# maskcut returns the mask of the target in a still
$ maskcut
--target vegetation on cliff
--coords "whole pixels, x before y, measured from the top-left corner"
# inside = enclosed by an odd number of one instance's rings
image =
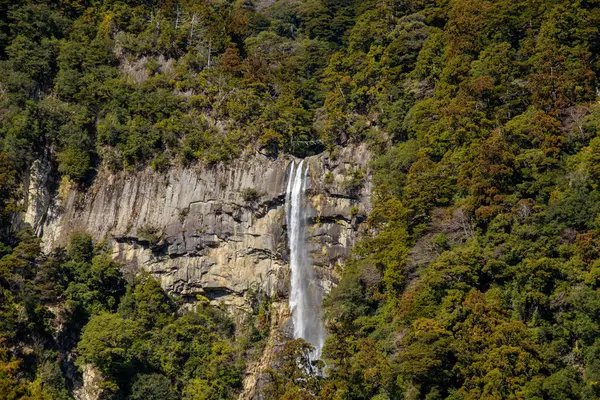
[[[600,68],[600,5],[597,1],[519,0],[464,0],[132,1],[63,1],[0,1],[0,217],[2,239],[0,269],[0,390],[11,398],[64,398],[69,395],[57,342],[63,339],[78,349],[81,362],[92,363],[107,377],[105,396],[143,398],[158,392],[162,398],[229,398],[239,389],[242,366],[228,320],[208,306],[180,316],[171,300],[147,277],[126,284],[115,265],[95,250],[80,255],[89,242],[73,243],[68,253],[44,257],[30,232],[17,234],[5,229],[18,205],[17,182],[32,159],[51,151],[60,173],[84,184],[102,163],[113,170],[151,165],[159,171],[179,162],[227,162],[248,148],[274,156],[283,151],[300,156],[364,140],[373,152],[374,210],[369,218],[370,234],[355,250],[339,284],[326,301],[328,340],[324,352],[327,376],[307,376],[305,366],[306,345],[297,341],[287,344],[264,392],[267,397],[293,399],[591,399],[600,397],[600,110],[597,87]],[[60,302],[68,312],[78,338],[54,338],[50,306]]]
[[[339,284],[327,301],[329,337],[324,356],[330,372],[314,398],[501,399],[599,399],[600,294],[597,280],[600,198],[597,178],[599,117],[597,86],[600,11],[596,2],[458,0],[416,4],[392,18],[393,24],[404,26],[402,37],[412,41],[393,56],[403,58],[400,75],[393,85],[397,97],[388,96],[377,108],[375,97],[367,97],[367,113],[390,137],[392,144],[374,163],[375,208],[369,219],[373,234],[358,247]],[[368,60],[368,64],[348,63],[344,71],[354,83],[359,76],[375,74],[369,89],[387,82],[394,69],[382,67],[391,48],[389,21],[380,7],[359,16],[348,34],[349,42],[339,60]],[[362,38],[363,48],[353,47],[352,38]],[[386,105],[392,114],[384,121]],[[354,106],[353,113],[365,113]]]
[[[110,261],[102,246],[94,246],[88,235],[74,235],[68,250],[46,255],[40,253],[38,239],[23,231],[18,245],[0,260],[0,399],[70,399],[80,379],[74,373],[75,364],[80,367],[93,366],[101,376],[96,388],[104,399],[126,398],[144,400],[233,398],[240,389],[248,351],[260,341],[261,333],[250,321],[248,327],[240,327],[241,334],[248,339],[234,341],[234,324],[223,312],[203,302],[191,309],[184,307],[162,290],[158,282],[148,275],[124,278],[120,264]]]

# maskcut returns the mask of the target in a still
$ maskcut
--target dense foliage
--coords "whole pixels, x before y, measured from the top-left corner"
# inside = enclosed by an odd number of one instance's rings
[[[81,370],[97,378],[95,385],[102,399],[234,399],[241,389],[243,373],[247,362],[261,345],[265,334],[265,304],[256,297],[250,299],[257,310],[243,324],[237,327],[223,311],[210,305],[206,298],[198,298],[194,306],[186,305],[164,292],[157,281],[147,274],[124,277],[123,266],[111,259],[105,244],[92,242],[90,235],[73,233],[68,249],[58,249],[50,254],[41,253],[40,240],[28,229],[16,233],[10,226],[10,216],[19,209],[17,175],[9,156],[0,152],[0,188],[0,217],[5,224],[0,231],[0,399],[57,400],[71,399],[81,383]]]
[[[173,163],[200,160],[208,163],[225,162],[239,155],[247,145],[275,156],[281,149],[301,155],[320,150],[324,143],[334,142],[339,123],[337,106],[323,114],[327,87],[337,84],[336,71],[326,72],[328,59],[339,45],[345,29],[351,24],[355,13],[354,4],[276,4],[260,13],[251,2],[207,1],[91,1],[44,1],[2,2],[2,21],[0,42],[1,88],[0,145],[11,154],[21,168],[44,152],[53,151],[60,173],[80,182],[89,181],[102,161],[113,170],[151,165],[159,171]],[[331,13],[340,16],[328,22]]]
[[[70,392],[61,368],[60,342],[74,339],[55,337],[50,305],[61,303],[66,323],[74,323],[81,363],[93,363],[106,377],[106,395],[139,398],[229,398],[239,389],[242,366],[229,321],[209,306],[183,315],[153,281],[145,276],[126,284],[115,265],[84,237],[76,237],[68,252],[44,257],[31,233],[12,234],[5,228],[17,207],[19,175],[34,158],[51,154],[61,175],[86,184],[101,165],[116,170],[151,166],[160,171],[175,163],[226,162],[248,149],[274,156],[283,151],[299,156],[365,141],[373,154],[374,204],[368,237],[358,246],[326,304],[329,337],[324,352],[326,375],[310,375],[306,345],[298,340],[285,345],[264,389],[266,397],[293,399],[600,399],[600,109],[597,90],[600,67],[600,4],[595,0],[466,0],[132,1],[0,1],[0,217],[2,241],[0,248],[0,392],[16,397],[63,398]]]
[[[369,219],[372,235],[362,242],[326,304],[330,334],[325,351],[329,374],[313,397],[342,399],[389,398],[424,399],[588,399],[600,397],[598,384],[600,304],[597,276],[600,223],[600,193],[597,180],[600,110],[596,93],[600,36],[598,29],[600,11],[596,2],[454,0],[411,5],[386,15],[386,2],[359,16],[348,34],[348,44],[338,58],[350,86],[343,112],[371,119],[389,135],[393,145],[374,161],[376,189],[374,210]],[[369,77],[365,92],[357,89]]]
[[[215,399],[234,398],[240,389],[249,341],[234,343],[234,325],[224,313],[202,302],[192,310],[184,311],[175,300],[163,291],[157,281],[145,274],[126,281],[118,264],[109,260],[101,247],[94,247],[88,235],[74,235],[67,252],[59,251],[49,256],[41,255],[38,241],[28,232],[23,232],[18,245],[0,260],[1,301],[0,306],[0,399],[31,399],[48,400],[72,398],[73,386],[77,381],[72,358],[75,354],[77,367],[97,369],[102,379],[97,383],[104,399],[199,399]]]

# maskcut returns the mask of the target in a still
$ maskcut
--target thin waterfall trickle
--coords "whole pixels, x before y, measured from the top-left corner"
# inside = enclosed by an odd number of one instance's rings
[[[314,361],[320,358],[325,339],[325,331],[322,318],[322,298],[321,289],[316,278],[308,248],[307,221],[307,214],[306,210],[307,202],[306,195],[309,166],[302,160],[296,168],[294,161],[290,162],[288,182],[286,193],[286,218],[288,229],[290,256],[291,280],[291,289],[289,303],[293,321],[295,338],[302,338],[311,344],[315,349],[311,357]]]

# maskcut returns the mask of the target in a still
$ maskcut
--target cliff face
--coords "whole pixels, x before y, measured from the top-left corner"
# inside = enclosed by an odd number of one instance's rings
[[[78,231],[90,233],[96,240],[109,240],[115,258],[123,261],[133,271],[148,270],[159,279],[165,289],[175,294],[192,298],[199,294],[230,307],[244,309],[248,306],[243,295],[251,288],[282,299],[287,297],[288,256],[285,215],[285,196],[289,158],[274,160],[258,155],[223,166],[183,169],[172,169],[163,175],[151,170],[113,175],[101,172],[87,191],[80,191],[63,183],[54,197],[44,193],[28,203],[27,220],[42,237],[44,248],[49,250],[67,243],[71,234]],[[325,291],[331,288],[336,263],[345,258],[360,234],[361,225],[370,209],[369,195],[371,185],[368,172],[368,152],[362,147],[341,149],[337,155],[325,153],[307,158],[310,167],[309,194],[311,201],[309,231],[310,249]],[[29,189],[39,192],[47,176],[42,166],[36,165],[29,180]]]
[[[63,181],[55,191],[51,162],[43,158],[32,165],[26,185],[25,208],[21,223],[29,223],[42,238],[45,251],[67,245],[73,232],[88,232],[97,241],[106,240],[112,248],[114,258],[123,261],[130,272],[148,271],[159,279],[164,289],[193,302],[198,294],[207,297],[215,304],[226,308],[233,316],[242,317],[250,308],[251,300],[249,294],[260,291],[271,297],[273,308],[271,332],[262,355],[248,367],[241,399],[253,398],[261,382],[261,373],[271,362],[277,346],[286,335],[290,313],[288,309],[289,273],[285,206],[287,176],[291,158],[270,159],[260,155],[216,167],[174,168],[163,174],[149,169],[134,173],[111,174],[101,171],[91,187],[82,191]],[[321,284],[326,294],[335,283],[338,264],[342,263],[360,236],[366,216],[370,210],[371,181],[368,169],[369,155],[364,147],[348,147],[334,154],[324,153],[306,159],[310,167],[308,184],[309,208],[308,223],[309,249]],[[89,400],[98,398],[98,389],[91,366],[83,368],[83,382],[76,398]]]

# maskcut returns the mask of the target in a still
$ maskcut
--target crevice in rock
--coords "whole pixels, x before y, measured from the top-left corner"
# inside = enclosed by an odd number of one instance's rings
[[[257,207],[257,211],[253,215],[258,218],[262,218],[267,215],[269,211],[277,208],[285,203],[285,194],[280,194],[280,195],[272,198],[263,202],[259,203]]]
[[[239,293],[234,291],[229,288],[225,287],[203,287],[204,295],[211,300],[217,300],[220,298],[231,295],[240,296],[244,293]]]
[[[314,234],[310,235],[310,238],[313,240],[319,239],[323,239],[327,241],[333,241],[333,236],[325,232],[321,232],[323,233]]]
[[[351,223],[351,218],[349,218],[340,214],[335,215],[331,215],[323,216],[324,215],[309,218],[309,223],[313,225],[324,224],[338,224],[342,222],[349,224]]]
[[[168,256],[168,248],[169,244],[162,238],[158,243],[154,244],[151,243],[147,240],[140,239],[135,236],[113,236],[112,238],[118,243],[122,243],[141,247],[152,251],[153,255],[158,256]]]
[[[266,249],[255,248],[251,248],[242,253],[246,256],[256,255],[257,256],[261,259],[278,260],[282,260],[282,257],[276,253],[268,250]]]
[[[359,224],[361,224],[366,221],[367,217],[366,215],[357,215],[353,217],[347,217],[343,215],[339,214],[334,214],[336,215],[331,215],[312,217],[309,219],[309,223],[313,225],[326,224],[338,224],[343,221],[345,224],[349,225],[355,230],[357,229]]]
[[[360,201],[360,196],[358,195],[351,195],[340,193],[327,193],[327,196],[332,198],[343,199],[354,201]]]

